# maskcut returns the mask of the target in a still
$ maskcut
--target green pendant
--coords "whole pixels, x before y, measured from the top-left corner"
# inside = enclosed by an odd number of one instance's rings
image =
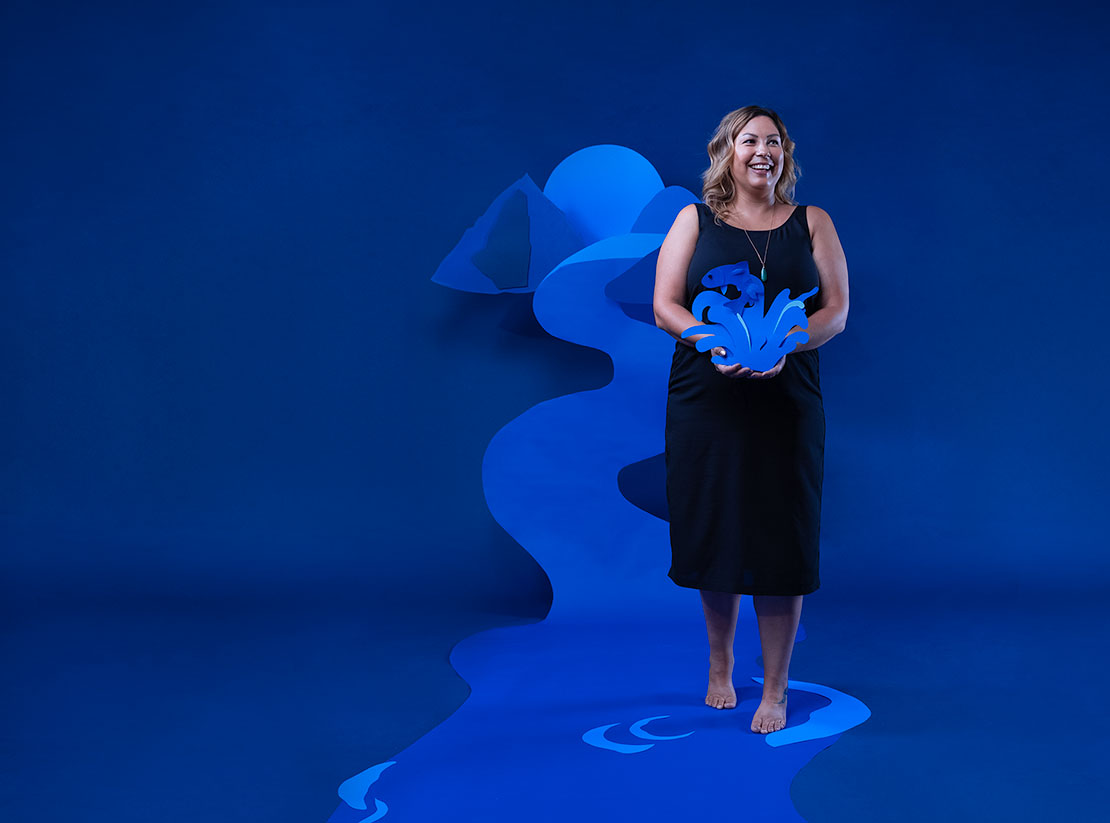
[[[761,281],[765,283],[766,281],[766,276],[765,267],[761,267],[761,274],[760,272]]]

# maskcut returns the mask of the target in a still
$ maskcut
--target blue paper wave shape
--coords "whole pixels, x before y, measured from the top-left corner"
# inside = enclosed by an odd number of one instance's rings
[[[553,194],[575,213],[565,219],[583,243],[558,260],[534,284],[534,315],[548,334],[606,352],[613,361],[613,379],[603,388],[540,402],[504,426],[491,440],[483,461],[483,486],[493,518],[537,560],[552,581],[553,605],[545,621],[473,634],[451,650],[451,664],[473,689],[460,709],[394,758],[344,781],[332,823],[367,823],[389,814],[399,820],[462,818],[489,821],[608,820],[621,815],[680,818],[735,811],[735,788],[744,789],[746,812],[758,819],[801,821],[790,800],[790,783],[802,767],[846,730],[866,719],[866,707],[846,694],[812,684],[793,682],[787,729],[764,737],[746,730],[761,690],[756,685],[738,687],[738,709],[724,713],[704,706],[704,626],[696,598],[665,578],[670,551],[666,523],[627,502],[617,486],[620,469],[660,454],[672,338],[628,310],[645,297],[643,272],[677,212],[694,196],[660,186],[649,174],[628,192],[598,192],[591,162],[575,162]],[[736,640],[736,675],[742,683],[758,677],[759,640],[750,598],[743,598]],[[727,785],[728,792],[643,792],[644,785]],[[618,221],[589,204],[592,196],[626,204]],[[599,160],[632,150],[596,147]],[[620,278],[620,301],[609,293]]]

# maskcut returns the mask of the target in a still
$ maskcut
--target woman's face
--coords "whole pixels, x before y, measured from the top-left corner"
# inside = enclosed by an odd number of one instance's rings
[[[731,170],[737,186],[762,195],[773,192],[782,174],[783,149],[780,135],[772,119],[765,116],[757,116],[744,125],[735,139]]]

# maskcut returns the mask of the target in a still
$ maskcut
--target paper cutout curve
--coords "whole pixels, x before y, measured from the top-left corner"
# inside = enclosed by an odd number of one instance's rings
[[[396,763],[396,761],[387,761],[371,767],[341,783],[338,790],[338,796],[353,810],[368,810],[367,797],[370,788],[379,778],[385,770]],[[375,809],[373,814],[362,819],[359,823],[372,823],[384,817],[388,811],[388,806],[379,799],[374,799]]]
[[[800,681],[788,680],[788,688],[817,694],[830,700],[829,705],[814,710],[806,722],[764,735],[766,742],[772,746],[780,746],[837,735],[865,722],[872,715],[867,706],[856,698],[826,686]],[[753,680],[762,685],[765,678],[752,676]]]
[[[614,723],[593,728],[582,734],[582,740],[593,747],[614,751],[621,754],[630,754],[639,753],[652,748],[654,744],[623,744],[608,740],[605,736],[605,731],[620,724]]]
[[[643,730],[643,726],[654,720],[665,719],[671,715],[659,715],[648,717],[630,725],[629,729],[632,734],[636,736],[644,739],[660,741],[663,740],[674,740],[684,738],[695,733],[692,731],[677,735],[656,735]]]
[[[582,740],[592,746],[625,754],[638,753],[652,748],[655,744],[625,744],[612,741],[605,737],[605,732],[619,725],[619,723],[614,723],[592,728],[582,735]],[[629,730],[631,734],[642,739],[654,741],[670,741],[684,738],[693,735],[693,731],[675,735],[656,735],[644,730],[643,726],[652,721],[667,718],[671,715],[656,715],[639,720],[629,726]]]
[[[566,215],[571,224],[588,244],[604,238],[633,231],[633,227],[651,201],[665,189],[658,172],[648,160],[633,150],[619,145],[603,144],[584,148],[569,155],[552,171],[542,192]]]

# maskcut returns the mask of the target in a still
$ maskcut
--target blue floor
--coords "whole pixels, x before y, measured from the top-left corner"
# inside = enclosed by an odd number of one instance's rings
[[[352,602],[297,602],[257,599],[191,601],[153,597],[125,602],[6,602],[3,637],[5,725],[3,819],[17,821],[79,819],[95,821],[324,821],[336,807],[338,784],[369,766],[398,756],[463,704],[469,689],[448,664],[448,650],[467,632],[529,619],[472,612],[446,614]],[[956,590],[880,597],[829,588],[807,598],[803,618],[808,637],[796,646],[791,677],[834,684],[868,704],[873,716],[818,754],[799,773],[789,790],[794,807],[810,823],[949,820],[1094,820],[1105,806],[1108,668],[1103,657],[1106,599],[1091,592],[961,594]],[[641,703],[651,695],[689,702],[707,724],[745,737],[746,706],[728,713],[700,707],[702,666],[672,675],[689,683],[689,694],[660,695],[660,683],[643,676],[629,681],[608,707],[616,722],[620,702]],[[703,634],[691,631],[689,659],[705,652]],[[742,773],[733,775],[737,812],[745,805]],[[389,813],[394,820],[415,819],[395,805]],[[647,726],[661,735],[686,730]]]
[[[346,773],[406,745],[439,722],[466,698],[468,689],[447,663],[447,650],[466,634],[514,618],[481,613],[423,614],[338,593],[307,600],[284,594],[195,598],[155,592],[143,598],[5,597],[2,643],[5,721],[0,819],[7,821],[81,819],[93,821],[209,820],[323,821],[335,806],[335,788]]]

